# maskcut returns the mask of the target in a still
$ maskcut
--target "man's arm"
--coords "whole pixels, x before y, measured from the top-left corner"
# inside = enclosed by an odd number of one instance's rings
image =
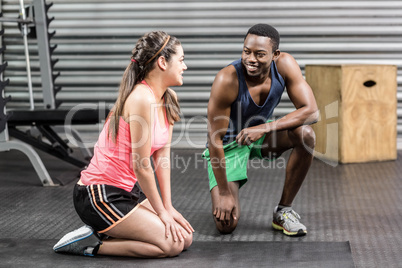
[[[318,119],[318,110],[315,98],[310,87],[303,77],[299,66],[293,57],[287,53],[281,53],[276,62],[278,71],[284,79],[289,97],[296,109],[296,110],[275,121],[244,129],[239,133],[236,139],[239,144],[249,144],[259,139],[265,134],[275,131],[279,131],[293,129],[303,125],[307,125],[315,123]]]
[[[225,220],[229,221],[232,212],[235,206],[235,202],[231,192],[227,181],[226,172],[225,157],[223,149],[223,138],[227,131],[229,125],[230,119],[231,104],[236,100],[238,92],[238,84],[237,75],[234,66],[228,66],[220,71],[217,75],[212,86],[210,99],[208,105],[208,147],[210,155],[210,161],[216,180],[220,199],[214,211],[214,215],[221,220]]]
[[[284,78],[288,95],[294,105],[296,110],[282,118],[276,122],[274,130],[281,131],[279,130],[292,129],[304,125],[314,124],[318,119],[318,110],[315,98],[310,87],[303,77],[299,66],[293,57],[287,53],[282,53],[277,61],[277,67],[279,72]]]

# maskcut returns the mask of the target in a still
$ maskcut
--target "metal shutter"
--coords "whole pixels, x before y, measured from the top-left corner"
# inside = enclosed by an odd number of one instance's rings
[[[210,88],[216,73],[230,62],[240,57],[244,35],[252,24],[263,22],[275,26],[281,34],[280,50],[289,52],[296,58],[303,72],[305,64],[346,64],[350,63],[393,64],[398,66],[398,148],[402,149],[402,68],[402,1],[396,1],[251,1],[193,1],[189,0],[169,1],[149,1],[65,0],[54,0],[49,12],[55,19],[50,25],[50,30],[56,30],[56,35],[50,42],[58,45],[54,55],[59,60],[54,69],[62,73],[55,83],[63,88],[57,95],[65,107],[72,107],[81,103],[103,102],[107,105],[114,103],[121,76],[130,59],[130,53],[137,39],[146,32],[153,30],[163,30],[181,39],[185,52],[185,61],[188,66],[183,87],[175,88],[179,96],[184,117],[175,127],[174,147],[204,147],[206,139],[206,109]],[[14,23],[2,23],[5,30],[4,42],[7,47],[3,59],[9,63],[4,76],[12,81],[5,92],[14,98],[7,108],[29,107],[22,37]],[[36,105],[40,108],[41,93],[36,41],[31,39],[30,48]],[[2,0],[3,17],[16,17],[19,12],[19,0]],[[295,109],[285,93],[283,100],[276,110],[274,116],[281,116]],[[79,130],[88,136],[87,140],[95,142],[99,128],[82,126]]]

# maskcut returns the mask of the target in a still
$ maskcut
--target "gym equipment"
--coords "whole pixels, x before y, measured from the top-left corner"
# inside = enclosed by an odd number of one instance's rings
[[[40,157],[33,148],[34,147],[80,168],[84,168],[92,156],[90,151],[84,144],[78,132],[70,126],[78,124],[96,124],[103,120],[109,112],[108,108],[100,106],[81,109],[73,112],[65,109],[59,109],[61,102],[56,99],[56,94],[61,90],[61,86],[55,86],[55,80],[61,73],[54,74],[54,67],[59,59],[52,59],[52,55],[57,45],[50,46],[50,39],[55,35],[55,31],[49,34],[48,27],[54,17],[49,19],[47,13],[53,3],[48,4],[43,0],[33,0],[32,6],[24,7],[23,1],[20,0],[22,18],[12,20],[1,17],[0,21],[16,22],[20,23],[24,40],[25,53],[27,66],[28,86],[30,94],[30,110],[20,110],[6,111],[6,104],[12,97],[5,97],[4,89],[10,80],[0,80],[0,151],[18,150],[27,155],[44,186],[55,186]],[[33,99],[30,73],[30,69],[27,36],[36,36],[38,42],[44,109],[35,109]],[[67,131],[80,143],[80,148],[84,157],[84,161],[72,155],[73,149],[58,135],[57,131]],[[7,66],[7,61],[0,65],[0,76]],[[25,11],[33,17],[26,18]],[[0,52],[4,51],[6,47],[1,47]],[[5,33],[1,30],[0,37]],[[28,25],[31,31],[28,35]],[[9,136],[16,139],[10,140]],[[31,33],[35,28],[35,34]]]
[[[380,161],[395,160],[397,156],[397,90],[398,86],[397,75],[397,66],[393,65],[355,64],[345,64],[333,65],[306,65],[305,70],[306,80],[313,90],[321,116],[320,121],[312,125],[317,137],[315,152],[316,157],[328,161],[344,163],[359,163],[373,161]]]
[[[112,266],[123,267],[135,266],[144,268],[163,267],[212,267],[229,268],[252,267],[296,267],[300,268],[323,267],[329,267],[350,268],[355,267],[353,261],[349,242],[315,242],[293,241],[284,242],[280,241],[234,241],[230,242],[210,241],[194,241],[188,250],[174,258],[146,259],[106,256],[99,255],[95,258],[85,258],[73,255],[63,254],[55,254],[49,251],[58,240],[44,239],[0,239],[0,245],[4,250],[0,255],[4,264],[12,266],[16,262],[23,266],[29,266],[33,263],[39,266],[51,266],[57,263],[59,267],[83,266],[88,267],[108,267]]]

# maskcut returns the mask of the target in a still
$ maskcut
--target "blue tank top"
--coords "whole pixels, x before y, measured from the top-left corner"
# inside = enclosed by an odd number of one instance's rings
[[[285,87],[285,83],[284,80],[278,71],[275,63],[273,60],[270,67],[271,77],[271,88],[265,102],[262,106],[257,105],[252,98],[249,92],[245,79],[241,62],[241,58],[229,64],[234,66],[236,70],[239,83],[239,89],[237,98],[235,102],[233,102],[231,106],[230,121],[227,132],[223,139],[223,145],[234,141],[239,132],[243,129],[265,123],[272,115],[275,108],[279,103]]]

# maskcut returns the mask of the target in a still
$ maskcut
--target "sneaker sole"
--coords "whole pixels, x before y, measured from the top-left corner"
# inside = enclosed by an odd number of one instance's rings
[[[90,234],[87,230],[86,232],[81,234],[81,235],[77,237],[78,236],[72,237],[71,238],[65,237],[61,238],[59,242],[53,247],[53,250],[57,252],[57,250],[58,250],[64,247],[76,242],[87,238],[91,236],[94,232],[92,231],[90,231]],[[65,241],[62,240],[65,239]]]
[[[289,236],[303,236],[307,234],[307,231],[305,231],[301,229],[296,232],[292,232],[287,230],[281,226],[273,222],[272,223],[272,227],[276,230],[283,231],[283,233]]]

